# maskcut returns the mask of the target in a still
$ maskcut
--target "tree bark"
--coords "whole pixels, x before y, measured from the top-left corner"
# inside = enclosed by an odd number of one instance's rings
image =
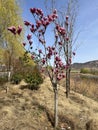
[[[9,69],[8,74],[8,82],[10,82],[11,78],[11,71]]]
[[[66,74],[66,98],[68,98],[69,94],[69,73],[68,75],[69,71],[67,67]]]
[[[58,125],[58,93],[57,84],[54,89],[54,126],[55,130],[56,130],[56,129]]]
[[[69,68],[68,76],[69,74],[68,78],[69,76],[69,94],[70,92],[70,77],[71,69],[71,65]]]
[[[70,74],[71,68],[69,68],[71,67],[67,68],[66,73],[66,98],[70,97],[69,96],[70,90]]]

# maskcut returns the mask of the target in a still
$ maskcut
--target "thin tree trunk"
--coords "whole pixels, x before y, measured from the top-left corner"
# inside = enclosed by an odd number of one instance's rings
[[[10,82],[11,78],[11,71],[9,69],[8,74],[8,82]]]
[[[66,73],[66,98],[68,98],[69,94],[69,80],[68,82],[69,78],[68,73],[69,72],[67,68]]]
[[[67,68],[66,73],[66,98],[70,97],[69,96],[70,90],[70,68]]]
[[[8,66],[8,82],[10,82],[11,78],[11,59],[12,55],[10,51],[8,51],[9,55]]]
[[[56,130],[56,129],[58,125],[58,93],[57,84],[56,87],[54,89],[54,119],[55,123],[54,121],[54,126],[55,130]]]
[[[8,84],[11,80],[11,58],[12,54],[11,56],[10,51],[8,51],[9,55],[8,66],[8,70],[7,71],[8,75],[7,76],[8,80]],[[6,94],[8,91],[8,86],[6,86]]]
[[[69,77],[68,75],[69,79],[69,94],[70,92],[70,77],[71,67],[69,67],[69,72],[68,73]]]

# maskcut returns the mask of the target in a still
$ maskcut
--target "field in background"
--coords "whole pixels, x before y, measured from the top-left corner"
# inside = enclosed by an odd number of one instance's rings
[[[98,76],[93,75],[89,74],[82,74],[78,72],[80,71],[74,71],[76,70],[72,71],[71,76],[71,90],[72,90],[79,93],[91,98],[97,101],[98,101]],[[64,87],[65,87],[65,83],[62,79],[61,85]]]

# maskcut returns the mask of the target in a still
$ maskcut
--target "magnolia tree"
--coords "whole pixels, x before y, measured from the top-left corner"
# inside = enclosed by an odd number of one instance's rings
[[[67,22],[66,25],[64,20],[62,23],[62,25],[66,28],[68,40],[67,42],[65,41],[64,40],[64,44],[63,48],[65,53],[65,59],[66,63],[68,66],[68,68],[66,70],[66,86],[65,84],[66,88],[66,97],[70,96],[69,95],[70,89],[70,79],[71,65],[72,59],[75,55],[76,54],[75,52],[78,46],[79,45],[75,45],[75,48],[74,45],[78,37],[78,33],[75,38],[75,35],[74,37],[75,31],[74,33],[75,29],[75,24],[77,15],[77,11],[78,7],[77,0],[69,0],[68,3],[67,11],[66,13],[69,17],[68,21],[65,22]]]
[[[65,54],[67,55],[68,52],[65,53],[65,48],[66,50],[65,44],[66,42],[68,46],[68,43],[69,39],[67,29],[69,25],[68,22],[69,17],[67,16],[65,16],[65,21],[66,27],[61,26],[58,22],[58,16],[57,11],[55,8],[51,14],[45,16],[42,10],[38,8],[30,8],[30,11],[34,19],[34,22],[32,23],[28,21],[24,21],[24,23],[27,27],[28,28],[30,33],[28,34],[27,35],[26,40],[27,38],[27,42],[24,42],[22,43],[25,49],[29,48],[29,50],[25,50],[29,52],[30,54],[32,59],[40,66],[43,72],[43,68],[46,70],[50,79],[54,93],[54,116],[55,122],[54,124],[55,128],[57,127],[58,123],[58,84],[61,79],[66,78],[66,71],[69,67],[71,63],[71,59],[69,57],[68,62],[67,64],[65,58]],[[46,37],[47,37],[46,32],[47,34],[47,30],[50,26],[50,29],[52,26],[53,30],[53,34],[54,38],[51,40],[55,40],[50,44],[49,44]],[[22,30],[22,27],[20,26],[19,25],[17,29],[15,26],[10,26],[12,27],[8,27],[8,30],[12,32],[15,36],[17,33],[19,36]],[[35,47],[37,46],[34,44],[33,36],[34,38],[36,37],[39,43],[39,47]],[[75,53],[72,54],[75,55]],[[50,66],[52,67],[49,67]]]
[[[64,37],[62,37],[62,36],[59,32],[58,35],[63,44],[62,45],[63,52],[64,56],[64,59],[66,63],[67,67],[65,71],[66,71],[66,79],[65,83],[66,93],[66,97],[68,98],[70,91],[70,79],[71,67],[72,59],[75,55],[75,53],[77,49],[79,46],[79,44],[76,44],[76,42],[78,38],[79,32],[76,34],[75,29],[76,31],[75,25],[77,16],[77,12],[79,8],[78,5],[78,0],[67,0],[69,1],[65,1],[67,2],[67,7],[65,4],[66,8],[62,7],[63,8],[58,9],[58,15],[59,17],[57,19],[56,23],[57,23],[66,30],[66,39],[67,37],[66,41]],[[47,6],[48,5],[48,1],[46,0],[45,6],[46,4],[46,9],[48,11],[52,10],[56,7],[57,9],[57,4],[56,6],[57,1],[55,0],[51,0],[50,8],[49,10],[49,6]]]

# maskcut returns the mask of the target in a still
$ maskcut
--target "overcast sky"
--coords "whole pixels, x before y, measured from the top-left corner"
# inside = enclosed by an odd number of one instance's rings
[[[79,9],[78,14],[77,20],[76,23],[76,32],[80,32],[80,33],[76,42],[77,42],[79,46],[76,52],[76,56],[74,57],[73,62],[86,62],[92,60],[98,60],[98,0],[78,0]],[[32,15],[30,13],[29,9],[35,7],[42,8],[45,12],[44,4],[44,0],[18,0],[21,1],[21,5],[23,9],[23,20],[32,20]],[[57,6],[59,9],[65,7],[66,7],[66,0],[56,0],[57,4]],[[50,0],[48,0],[49,3]]]

